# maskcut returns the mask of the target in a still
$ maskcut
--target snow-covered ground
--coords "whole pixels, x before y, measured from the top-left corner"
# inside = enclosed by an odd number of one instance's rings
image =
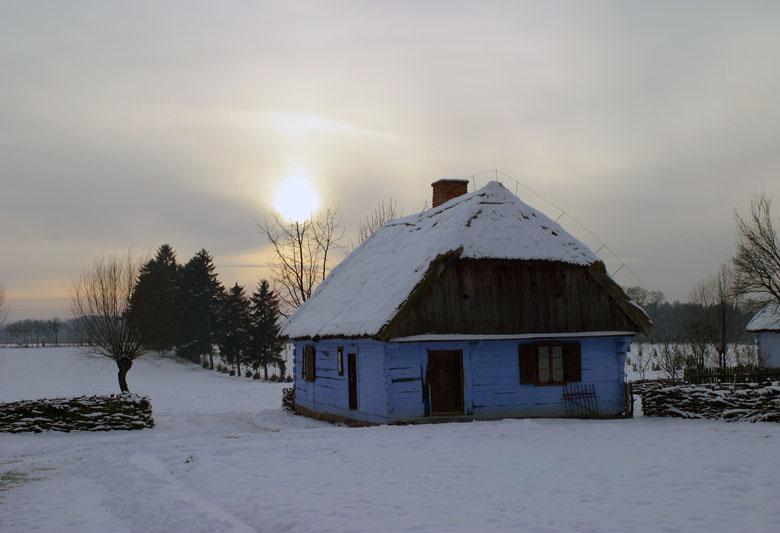
[[[226,376],[167,359],[151,358],[137,362],[128,377],[132,389],[151,396],[158,427],[138,432],[0,435],[0,532],[31,531],[84,532],[310,531],[477,531],[494,530],[540,532],[679,531],[780,531],[777,497],[780,492],[780,425],[640,418],[608,421],[522,420],[352,429],[333,426],[286,414],[279,408],[282,385]],[[71,349],[0,350],[0,401],[115,391],[115,373],[109,361],[84,357]]]

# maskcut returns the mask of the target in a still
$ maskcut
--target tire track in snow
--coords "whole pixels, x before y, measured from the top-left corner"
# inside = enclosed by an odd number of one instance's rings
[[[208,523],[212,524],[221,522],[227,527],[223,529],[213,529],[209,527],[211,531],[222,531],[238,533],[256,533],[256,530],[241,520],[229,514],[212,501],[207,499],[178,481],[161,461],[152,455],[144,454],[136,454],[129,457],[129,462],[139,469],[156,478],[154,485],[161,496],[168,496],[167,500],[179,501],[177,507],[192,508],[207,514],[210,519]],[[184,530],[191,531],[185,524],[181,524]],[[198,521],[203,520],[199,516]]]

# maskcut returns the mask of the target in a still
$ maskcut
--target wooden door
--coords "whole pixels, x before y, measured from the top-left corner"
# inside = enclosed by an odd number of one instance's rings
[[[428,352],[428,378],[427,382],[430,400],[430,415],[456,415],[464,413],[463,370],[462,350],[438,350]]]
[[[348,380],[349,410],[355,410],[358,408],[358,399],[357,362],[355,353],[348,353]]]

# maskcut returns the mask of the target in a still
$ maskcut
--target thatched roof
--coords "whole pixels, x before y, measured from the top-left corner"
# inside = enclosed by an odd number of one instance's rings
[[[479,190],[453,199],[437,207],[388,223],[367,240],[334,269],[313,295],[286,324],[282,333],[291,338],[320,337],[375,337],[395,316],[438,259],[454,255],[463,259],[494,259],[547,261],[597,267],[600,282],[610,286],[605,288],[621,299],[621,305],[627,308],[631,306],[622,291],[603,271],[603,264],[591,250],[550,218],[523,202],[498,182],[491,182]],[[626,312],[638,316],[643,314],[634,309]]]
[[[776,302],[771,302],[763,308],[751,319],[746,328],[748,332],[764,332],[768,331],[773,332],[780,332],[780,303]]]

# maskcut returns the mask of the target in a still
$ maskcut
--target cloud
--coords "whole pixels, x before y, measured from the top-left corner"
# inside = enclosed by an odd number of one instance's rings
[[[254,283],[265,261],[255,222],[265,216],[278,181],[295,165],[306,166],[325,204],[340,204],[351,229],[378,202],[393,196],[407,213],[419,210],[429,195],[429,183],[441,175],[467,175],[488,168],[504,168],[575,215],[627,260],[647,285],[683,299],[690,285],[730,254],[733,243],[733,211],[761,189],[780,196],[780,65],[771,52],[780,48],[779,4],[738,5],[728,2],[708,2],[707,9],[675,3],[635,3],[441,2],[347,3],[337,11],[319,4],[260,2],[240,6],[172,2],[60,7],[26,3],[0,6],[0,181],[0,274],[14,294],[49,294],[75,268],[101,251],[132,246],[145,252],[168,240],[185,257],[203,246],[213,251],[227,281]]]

